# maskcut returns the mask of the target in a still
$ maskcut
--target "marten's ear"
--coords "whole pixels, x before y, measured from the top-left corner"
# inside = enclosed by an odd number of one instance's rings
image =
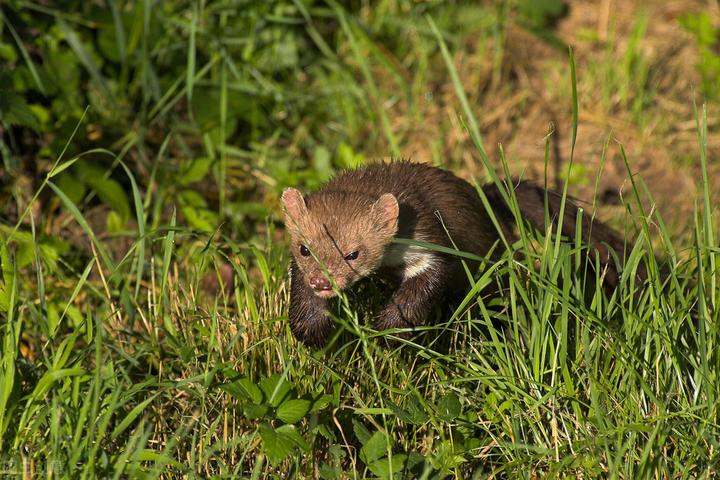
[[[390,238],[396,234],[398,225],[399,207],[397,200],[394,195],[387,193],[382,195],[372,206],[372,217],[378,231],[383,235]]]
[[[300,219],[307,214],[307,207],[301,192],[294,188],[287,188],[283,191],[282,198],[282,202],[287,218],[297,223]]]

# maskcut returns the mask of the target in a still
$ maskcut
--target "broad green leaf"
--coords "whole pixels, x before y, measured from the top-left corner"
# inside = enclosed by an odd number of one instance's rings
[[[229,393],[238,400],[245,401],[249,400],[256,404],[263,402],[263,395],[259,387],[248,378],[244,377],[228,384],[222,385],[220,388]]]
[[[386,402],[396,416],[402,421],[414,425],[420,425],[427,421],[428,417],[418,400],[413,396],[406,403],[404,407],[401,407],[388,400]]]
[[[270,407],[267,403],[262,403],[258,404],[249,404],[244,406],[243,411],[244,414],[247,418],[252,420],[261,418],[265,416],[268,412]]]
[[[421,402],[416,396],[412,396],[404,406],[405,410],[409,415],[411,419],[413,424],[419,425],[424,423],[430,418],[426,412],[424,407]]]
[[[239,387],[243,389],[253,402],[258,403],[262,402],[263,398],[262,393],[259,387],[255,384],[248,378],[243,378],[237,381]]]
[[[354,152],[350,146],[345,143],[341,143],[338,147],[337,154],[337,162],[340,167],[344,169],[354,169],[359,167],[365,163],[365,158],[362,154]]]
[[[86,192],[85,184],[69,173],[60,176],[56,181],[57,186],[64,192],[72,202],[76,204],[81,202]]]
[[[266,400],[274,407],[279,406],[286,398],[292,388],[289,382],[283,379],[280,374],[275,374],[273,375],[262,379],[259,383],[260,388],[264,394]]]
[[[445,394],[438,402],[437,407],[440,418],[448,422],[456,419],[461,413],[461,404],[457,395],[452,391]]]
[[[122,232],[124,228],[124,223],[119,213],[113,210],[108,213],[106,219],[106,228],[109,233],[115,233]]]
[[[360,458],[367,464],[371,463],[387,454],[387,450],[388,444],[387,439],[387,435],[379,431],[376,431],[367,442],[364,443],[360,451]]]
[[[179,196],[181,205],[186,206],[197,208],[207,208],[207,203],[204,197],[198,192],[194,190],[190,189],[186,189],[181,192]]]
[[[107,178],[88,176],[86,179],[87,184],[90,185],[104,203],[115,211],[120,215],[123,225],[130,217],[130,208],[128,199],[124,190],[117,181]]]
[[[191,161],[188,168],[179,176],[179,183],[182,185],[187,185],[191,183],[197,182],[205,178],[213,163],[213,159],[205,157],[203,158],[198,158]]]
[[[333,402],[333,396],[329,394],[323,394],[312,401],[311,413],[317,412],[325,408]]]
[[[385,457],[372,462],[368,465],[369,469],[377,476],[384,479],[388,479],[400,473],[404,468],[407,457],[405,454],[392,455],[392,467],[391,469],[390,458]]]
[[[13,125],[29,127],[37,131],[40,131],[40,124],[24,98],[17,94],[7,90],[2,90],[0,93],[0,121],[9,125]]]
[[[278,408],[276,413],[276,417],[286,423],[291,424],[296,422],[303,418],[308,413],[310,406],[310,401],[302,399],[290,399],[283,402]]]
[[[302,436],[294,425],[284,425],[277,428],[276,432],[281,435],[293,442],[295,445],[304,451],[310,451],[310,446]]]
[[[13,47],[9,43],[0,42],[0,59],[2,59],[14,63],[17,59],[17,55]]]
[[[276,466],[289,456],[295,446],[295,442],[286,435],[279,434],[268,423],[262,423],[258,429],[262,442],[264,451],[271,465]]]
[[[370,440],[371,436],[369,431],[362,423],[355,419],[352,420],[353,426],[353,430],[356,437],[360,442],[361,444],[365,444]]]
[[[214,231],[217,224],[217,218],[214,213],[204,209],[198,209],[187,206],[181,207],[181,211],[187,223],[193,228],[206,232],[210,232]]]
[[[342,470],[339,465],[332,466],[325,463],[320,466],[319,471],[319,475],[320,479],[325,480],[338,480],[342,478]]]
[[[330,151],[324,146],[321,145],[315,148],[313,156],[313,166],[323,180],[330,178],[334,171],[332,165]]]

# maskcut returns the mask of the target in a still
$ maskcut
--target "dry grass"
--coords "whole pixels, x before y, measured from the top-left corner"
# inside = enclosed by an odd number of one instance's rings
[[[704,102],[698,90],[701,78],[693,67],[700,61],[693,36],[682,28],[677,19],[685,13],[706,9],[707,1],[631,2],[604,0],[600,2],[571,2],[570,13],[557,24],[555,33],[566,44],[572,46],[578,67],[579,126],[570,194],[582,200],[597,199],[600,218],[612,221],[624,216],[619,197],[628,195],[628,172],[621,155],[619,143],[625,147],[633,174],[639,174],[649,185],[657,206],[676,236],[686,232],[698,193],[696,180],[698,176],[697,139],[693,102]],[[542,181],[544,177],[544,148],[546,135],[552,128],[557,150],[553,151],[548,176],[551,187],[565,174],[570,155],[571,105],[567,52],[543,42],[531,32],[510,24],[503,37],[501,72],[493,70],[494,40],[484,42],[472,33],[455,46],[455,64],[481,129],[486,148],[496,164],[500,166],[497,145],[501,144],[513,174]],[[401,132],[403,155],[422,161],[434,161],[452,165],[468,178],[482,176],[482,166],[459,117],[460,109],[453,88],[442,69],[431,70],[424,88],[417,88],[412,99],[412,114],[401,97],[390,108],[394,131]],[[618,82],[629,82],[627,99],[619,98],[616,90],[607,96],[607,74],[619,65]],[[630,54],[647,69],[647,80],[640,85],[632,85],[634,71],[621,71]],[[712,135],[707,146],[710,159],[720,154],[720,137]],[[712,162],[709,168],[716,186],[720,188],[720,162]],[[643,17],[647,24],[636,45],[630,40]],[[716,131],[720,118],[712,109],[707,120],[711,131]],[[648,97],[640,109],[633,112],[631,102],[640,95]],[[387,157],[385,146],[381,142],[370,156]],[[720,24],[720,14],[716,6],[709,8]],[[393,87],[388,83],[383,90],[390,92]],[[595,178],[601,170],[596,192]]]

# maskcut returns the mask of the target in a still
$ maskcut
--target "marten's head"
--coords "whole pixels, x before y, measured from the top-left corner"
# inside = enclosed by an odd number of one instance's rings
[[[318,296],[326,298],[334,295],[331,280],[325,275],[326,271],[340,290],[347,288],[360,279],[376,271],[381,264],[385,250],[397,232],[399,209],[397,200],[390,192],[374,198],[355,193],[337,192],[318,192],[305,199],[299,191],[289,187],[283,192],[282,201],[285,212],[285,224],[291,238],[293,256],[307,283]]]

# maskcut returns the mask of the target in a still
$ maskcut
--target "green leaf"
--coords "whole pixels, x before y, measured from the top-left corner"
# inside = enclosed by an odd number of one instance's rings
[[[265,395],[265,399],[274,407],[277,407],[284,401],[291,390],[291,385],[278,374],[273,375],[262,379],[259,384],[260,388]]]
[[[27,241],[18,241],[18,247],[15,253],[16,257],[15,259],[17,264],[18,268],[23,268],[31,264],[35,259],[35,248],[31,240]]]
[[[120,423],[116,426],[111,435],[111,439],[115,439],[126,430],[129,425],[141,414],[144,410],[159,394],[154,394],[137,405],[126,415],[123,418]]]
[[[181,207],[181,211],[187,223],[193,228],[206,232],[213,232],[218,222],[215,214],[205,209],[197,209],[189,206]]]
[[[52,178],[54,177],[68,168],[78,161],[80,157],[75,157],[55,166],[48,174],[48,178]]]
[[[104,95],[112,100],[113,98],[112,93],[94,58],[93,46],[83,42],[81,37],[76,30],[73,29],[71,25],[66,22],[60,17],[56,17],[56,21],[64,35],[66,41],[79,60],[87,70],[93,80],[99,88],[101,88]]]
[[[219,144],[236,130],[239,120],[237,115],[250,113],[256,107],[254,103],[256,100],[239,92],[227,97],[227,111],[228,115],[225,120],[225,132],[222,131],[220,115],[220,108],[222,97],[220,88],[200,88],[195,84],[192,97],[191,108],[199,127],[203,133],[208,133],[214,143]]]
[[[17,55],[15,51],[11,45],[7,43],[0,42],[0,59],[2,59],[11,62],[15,62],[17,59]]]
[[[182,185],[187,185],[202,180],[207,174],[213,163],[213,158],[204,158],[193,159],[187,169],[180,175],[179,182]]]
[[[354,152],[350,146],[342,142],[338,147],[337,154],[337,160],[340,167],[346,169],[354,169],[360,166],[365,163],[365,158],[362,154]]]
[[[36,131],[40,131],[40,125],[36,117],[23,97],[17,94],[7,90],[2,90],[0,93],[0,121],[10,125],[23,126],[31,128]]]
[[[295,423],[303,418],[308,412],[310,408],[310,401],[301,399],[290,399],[282,403],[278,408],[276,413],[276,417],[287,424]]]
[[[541,29],[549,27],[556,21],[564,16],[567,12],[568,8],[564,0],[519,0],[518,5],[520,14],[531,27]]]
[[[449,392],[439,399],[438,406],[438,413],[441,419],[445,421],[451,421],[459,417],[462,409],[460,401],[457,395],[453,392]]]
[[[124,223],[121,217],[115,210],[109,212],[106,218],[106,228],[109,233],[117,233],[123,231],[124,227]]]
[[[102,202],[111,208],[119,214],[123,224],[129,220],[130,216],[130,208],[128,199],[124,190],[118,182],[112,179],[93,176],[87,176],[85,180],[88,185],[97,193]]]
[[[71,214],[82,228],[88,235],[96,246],[97,249],[104,263],[109,270],[114,270],[114,263],[104,247],[98,240],[92,229],[89,226],[75,204],[69,199],[65,193],[61,190],[52,182],[48,180],[47,184],[55,193],[60,199],[65,207]]]
[[[331,442],[337,441],[337,437],[334,432],[334,431],[329,428],[327,424],[323,423],[318,423],[312,430],[312,432],[319,435],[323,437]]]
[[[68,173],[60,176],[57,180],[57,185],[68,197],[75,204],[81,202],[86,191],[85,185],[74,177]]]
[[[227,384],[221,385],[220,388],[225,391],[231,394],[232,396],[241,401],[251,401],[256,404],[259,404],[263,402],[263,396],[262,392],[256,384],[251,381],[247,376]],[[229,374],[233,374],[231,370]]]
[[[252,404],[246,405],[243,409],[243,413],[247,418],[252,420],[261,418],[265,416],[269,410],[269,405],[266,403],[259,404]]]
[[[61,369],[47,372],[42,376],[29,398],[27,402],[36,401],[41,401],[45,394],[55,382],[66,377],[85,375],[85,370],[78,367],[73,368]]]
[[[333,402],[333,396],[329,394],[323,394],[312,401],[311,413],[317,412],[325,408]]]
[[[278,433],[267,423],[262,423],[258,429],[262,442],[264,451],[271,465],[276,466],[288,457],[292,452],[295,442],[286,435],[282,435]]]
[[[352,419],[353,426],[353,430],[358,440],[363,444],[367,443],[370,439],[371,435],[367,428],[360,422],[355,419]]]
[[[314,168],[318,173],[320,177],[324,180],[328,179],[332,175],[334,170],[332,166],[330,151],[322,145],[315,148],[313,156],[313,164]]]
[[[410,416],[413,424],[419,425],[424,423],[430,418],[426,412],[424,407],[420,401],[415,395],[409,399],[405,406],[405,409]]]
[[[57,306],[54,302],[47,305],[47,321],[49,334],[51,338],[53,337],[59,324],[60,318]]]
[[[360,457],[367,465],[375,461],[386,455],[388,446],[387,437],[383,432],[376,431],[363,445],[360,451]]]
[[[1,241],[0,244],[0,267],[2,270],[2,281],[0,284],[0,312],[7,312],[9,307],[10,297],[11,293],[8,288],[13,280],[13,271],[11,268],[5,241]]]
[[[83,316],[80,310],[76,306],[72,305],[67,305],[64,312],[71,321],[72,326],[75,328],[81,328],[83,320]],[[62,321],[63,317],[61,314],[60,320]]]
[[[277,428],[276,431],[278,434],[286,438],[294,443],[298,447],[304,451],[310,451],[310,446],[302,436],[294,425],[284,425]]]
[[[331,466],[326,463],[321,465],[319,469],[319,477],[324,480],[338,480],[342,478],[342,471],[339,465]]]
[[[188,206],[201,209],[207,207],[207,203],[202,195],[196,191],[190,189],[186,189],[181,192],[179,196],[180,202],[182,206]]]
[[[385,402],[392,410],[395,415],[402,421],[414,425],[420,425],[424,423],[428,420],[428,416],[417,398],[413,395],[405,404],[404,408],[399,406],[388,400]]]
[[[404,468],[407,457],[405,454],[392,455],[392,469],[389,457],[382,458],[371,463],[367,466],[374,474],[381,478],[385,479],[390,478],[400,473]]]

